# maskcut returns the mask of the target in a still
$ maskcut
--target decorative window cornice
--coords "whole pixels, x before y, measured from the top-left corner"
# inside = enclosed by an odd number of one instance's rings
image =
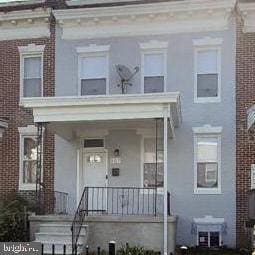
[[[140,49],[145,50],[152,50],[163,49],[167,49],[168,47],[168,42],[163,41],[151,40],[151,41],[138,44],[140,45]]]
[[[197,47],[206,46],[217,46],[222,45],[223,40],[224,39],[220,38],[205,37],[203,38],[193,39],[193,45]]]
[[[229,29],[229,19],[235,7],[235,0],[205,0],[201,2],[200,0],[185,0],[183,1],[174,1],[157,3],[116,6],[95,8],[80,8],[60,10],[54,10],[53,12],[59,25],[63,29],[62,34],[62,38],[67,40],[95,38],[100,38],[124,36],[151,35],[188,32],[194,32],[217,31]]]
[[[18,127],[19,134],[23,136],[30,135],[37,135],[37,127],[34,125],[29,125],[25,127]],[[43,128],[43,133],[45,129],[46,128]]]
[[[40,54],[44,52],[45,46],[46,45],[27,44],[29,45],[25,46],[20,46],[18,47],[20,54]]]
[[[76,47],[76,51],[78,54],[89,53],[104,52],[108,52],[110,49],[110,45],[101,45],[91,44],[88,46],[80,47]]]
[[[222,133],[222,127],[214,127],[210,125],[205,125],[201,127],[193,127],[192,130],[193,128],[193,133],[196,134],[218,134]]]

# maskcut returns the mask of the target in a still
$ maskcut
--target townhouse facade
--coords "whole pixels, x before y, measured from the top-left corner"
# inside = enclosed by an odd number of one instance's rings
[[[67,224],[73,224],[72,242],[80,242],[74,230],[82,228],[75,221],[78,212],[84,212],[84,225],[90,226],[81,237],[92,247],[96,248],[95,238],[103,247],[112,239],[122,242],[128,241],[166,252],[173,252],[175,244],[212,247],[225,245],[231,247],[247,245],[248,229],[245,225],[248,215],[248,199],[247,192],[250,187],[250,166],[254,151],[251,142],[247,143],[247,132],[243,131],[243,124],[247,115],[244,102],[249,106],[254,102],[252,97],[253,83],[251,76],[253,65],[248,65],[252,51],[253,35],[244,33],[245,19],[242,8],[236,7],[236,1],[125,1],[91,1],[87,0],[62,2],[33,0],[28,3],[0,5],[2,24],[0,29],[1,67],[0,74],[1,98],[0,117],[7,119],[2,123],[5,128],[0,142],[1,196],[13,190],[32,196],[40,197],[46,214],[62,213],[61,217]],[[46,225],[51,221],[59,221],[59,215],[31,217],[34,239],[48,243]],[[54,199],[44,199],[53,195]]]

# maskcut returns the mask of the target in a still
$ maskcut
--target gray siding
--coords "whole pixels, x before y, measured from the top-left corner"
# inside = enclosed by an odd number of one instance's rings
[[[171,204],[172,212],[178,216],[177,239],[178,244],[194,245],[196,236],[191,235],[191,225],[193,218],[208,215],[225,218],[227,225],[227,234],[223,236],[224,245],[235,246],[235,30],[234,25],[227,31],[200,33],[192,33],[158,36],[154,36],[73,41],[63,41],[60,36],[61,29],[57,28],[56,53],[56,96],[64,96],[77,95],[78,79],[78,60],[75,47],[80,46],[86,46],[91,43],[105,45],[111,45],[110,53],[110,93],[120,93],[120,88],[116,88],[119,81],[114,64],[124,64],[132,68],[141,64],[139,43],[151,40],[169,41],[168,55],[167,80],[167,91],[179,91],[181,95],[183,122],[180,128],[176,129],[176,138],[169,143],[169,185],[171,193]],[[215,126],[223,127],[222,140],[222,194],[216,195],[194,195],[193,142],[192,127],[196,127],[208,124]],[[222,52],[222,94],[220,103],[197,104],[193,103],[194,93],[194,62],[193,39],[205,37],[203,36],[219,37],[223,39]],[[106,145],[110,149],[117,147],[126,148],[122,152],[123,161],[121,167],[122,171],[120,177],[110,179],[110,185],[140,185],[140,139],[133,131],[111,131],[106,139]],[[56,187],[61,188],[63,184],[71,193],[71,199],[75,200],[76,184],[75,180],[76,158],[75,149],[64,141],[57,138],[56,143]],[[128,88],[129,93],[140,93],[140,73],[133,79],[133,86]],[[64,180],[69,180],[65,184]]]

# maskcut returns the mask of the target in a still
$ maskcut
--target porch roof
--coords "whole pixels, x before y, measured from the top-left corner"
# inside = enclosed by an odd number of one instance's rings
[[[247,126],[248,130],[254,125],[255,121],[255,105],[254,105],[250,107],[247,112]]]
[[[63,122],[86,121],[111,120],[121,120],[161,118],[165,116],[168,116],[174,127],[178,127],[181,122],[180,92],[168,92],[168,93],[146,94],[136,94],[91,96],[59,97],[26,98],[23,98],[20,104],[24,107],[33,109],[34,121],[37,122]]]

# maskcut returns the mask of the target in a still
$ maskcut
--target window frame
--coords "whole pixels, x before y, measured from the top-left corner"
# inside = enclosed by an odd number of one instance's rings
[[[36,190],[36,183],[24,183],[23,180],[23,172],[24,152],[24,139],[26,138],[37,137],[37,129],[35,126],[31,125],[32,126],[23,127],[19,127],[19,190]],[[42,170],[41,181],[43,181],[43,162],[44,146],[42,146]],[[44,144],[44,137],[42,137],[42,144]],[[44,130],[43,128],[43,132],[44,134]]]
[[[28,98],[30,97],[24,97],[24,84],[25,66],[24,61],[25,63],[25,58],[33,58],[40,57],[41,59],[41,92],[39,97],[43,97],[44,86],[44,51],[45,45],[40,45],[30,44],[26,46],[22,46],[18,47],[18,48],[20,55],[20,99],[22,102],[22,99]]]
[[[193,138],[194,142],[194,152],[193,156],[194,164],[194,194],[220,194],[222,193],[221,188],[221,128],[217,127],[213,128],[209,128],[208,132],[206,132],[206,130],[201,129],[200,132],[194,132],[198,129],[194,128],[193,129],[194,133]],[[198,161],[197,160],[198,155],[197,150],[197,145],[200,138],[206,138],[210,139],[213,138],[217,140],[217,157],[218,161],[217,162],[218,166],[217,179],[218,187],[214,188],[202,188],[197,186],[197,176],[198,178],[197,171],[198,170],[197,165]],[[213,130],[218,131],[217,133],[212,133]]]
[[[140,90],[143,95],[144,93],[144,73],[145,62],[144,64],[145,55],[156,54],[163,54],[164,64],[163,62],[164,68],[163,72],[164,74],[164,81],[163,92],[159,92],[159,93],[163,93],[167,91],[167,75],[168,55],[168,42],[166,41],[162,41],[152,40],[150,41],[142,43],[139,43],[141,55],[141,86]],[[150,93],[153,94],[155,93]]]
[[[199,45],[201,46],[195,46],[194,51],[194,103],[217,103],[221,102],[221,55],[222,49],[221,51],[221,46],[217,45],[218,46],[214,45],[209,46],[207,45],[203,46]],[[198,82],[197,75],[199,74],[198,71],[198,56],[199,52],[208,51],[213,51],[211,50],[216,51],[217,55],[217,64],[218,84],[218,96],[216,97],[198,97],[197,94],[197,80]]]
[[[99,96],[108,95],[109,93],[109,54],[108,50],[106,50],[104,46],[103,50],[104,48],[105,50],[100,51],[95,49],[90,51],[89,51],[86,46],[86,50],[82,50],[82,48],[77,48],[78,58],[78,96]],[[106,82],[106,93],[101,95],[81,95],[81,84],[82,76],[81,78],[82,63],[82,59],[88,57],[105,57],[106,59],[106,78],[105,76]]]
[[[141,167],[140,165],[141,169],[141,188],[145,188],[144,185],[144,140],[147,139],[156,139],[155,136],[151,135],[142,135],[141,138]],[[157,187],[157,191],[159,194],[163,194],[164,190],[164,186],[162,187]],[[146,191],[142,191],[142,192],[146,192],[147,193]]]

